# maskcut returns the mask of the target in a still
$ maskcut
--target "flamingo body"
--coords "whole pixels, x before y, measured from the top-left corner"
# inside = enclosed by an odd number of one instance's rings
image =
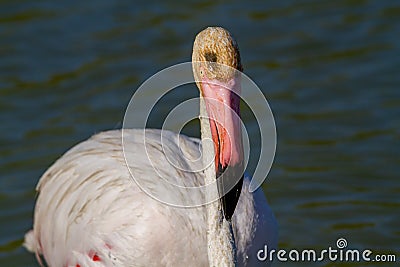
[[[123,155],[121,131],[115,130],[100,133],[77,145],[68,151],[47,170],[41,178],[36,189],[39,193],[35,210],[34,227],[26,236],[25,245],[29,250],[42,255],[49,266],[208,266],[206,231],[207,233],[205,207],[189,208],[181,208],[169,206],[154,199],[141,190],[131,177]],[[269,248],[276,247],[277,237],[277,223],[261,189],[253,193],[248,192],[249,178],[246,176],[233,221],[239,266],[254,266],[258,264],[266,265],[256,259],[256,252],[267,244]],[[170,149],[180,148],[186,156],[176,159],[196,170],[199,166],[191,165],[200,154],[200,140],[171,132],[163,132],[163,144],[161,144],[161,130],[147,129],[146,133],[147,151],[163,169],[164,175],[185,180],[185,185],[196,186],[204,184],[204,174],[200,172],[180,172],[171,166],[165,155],[161,145]],[[134,144],[143,138],[144,130],[124,130],[124,141],[130,143],[124,152],[137,159],[128,166],[140,172],[149,183],[157,180],[152,166],[148,166],[148,161],[141,160],[147,154]],[[205,197],[199,194],[195,197]]]

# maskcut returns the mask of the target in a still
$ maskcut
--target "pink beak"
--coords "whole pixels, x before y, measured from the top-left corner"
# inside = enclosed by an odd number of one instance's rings
[[[220,164],[223,169],[229,166],[233,166],[239,163],[243,160],[241,128],[240,119],[240,85],[234,78],[226,83],[218,81],[207,81],[202,83],[202,93],[205,100],[207,112],[209,117],[212,136],[214,142],[215,154],[216,156],[215,161],[216,169]]]
[[[240,114],[240,90],[241,92],[240,78],[234,78],[226,82],[222,82],[217,80],[209,80],[204,77],[201,84],[201,88],[209,118],[212,137],[214,143],[216,175],[218,179],[218,187],[223,206],[225,218],[230,220],[235,209],[241,190],[243,179],[243,153]],[[236,185],[227,193],[223,185],[233,181],[237,181]]]

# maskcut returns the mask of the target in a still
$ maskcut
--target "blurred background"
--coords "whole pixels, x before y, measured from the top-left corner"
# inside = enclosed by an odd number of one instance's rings
[[[324,249],[336,246],[336,240],[341,237],[347,238],[349,248],[370,249],[377,253],[399,254],[400,234],[400,182],[398,177],[400,170],[400,74],[400,3],[396,1],[374,1],[370,0],[242,2],[206,1],[165,1],[156,5],[146,1],[26,1],[0,0],[0,262],[0,266],[37,266],[34,257],[21,247],[24,233],[31,228],[36,184],[41,175],[54,161],[75,144],[103,130],[120,128],[126,106],[138,86],[153,74],[165,67],[190,60],[194,36],[206,26],[220,25],[231,31],[239,43],[245,72],[257,83],[267,97],[276,119],[278,140],[275,162],[263,187],[280,225],[280,249]],[[159,103],[156,114],[149,122],[149,127],[160,127],[163,116],[178,103],[199,93],[194,85],[191,90],[176,90]],[[252,152],[249,170],[250,174],[257,161],[259,138],[256,122],[249,109],[244,109],[243,116],[252,141]],[[275,266],[365,266],[367,263],[296,263],[276,263]],[[193,121],[184,127],[184,133],[199,137],[197,121]],[[396,266],[388,263],[372,263],[368,266]]]

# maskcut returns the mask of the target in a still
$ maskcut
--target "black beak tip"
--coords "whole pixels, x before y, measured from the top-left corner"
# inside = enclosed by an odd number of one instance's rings
[[[229,167],[225,169],[221,169],[219,168],[217,176],[218,191],[221,197],[220,200],[222,205],[224,217],[226,220],[231,221],[233,215],[235,210],[242,190],[243,180],[243,171],[241,165],[236,167]],[[231,180],[237,178],[239,174],[241,177],[230,191],[226,192],[224,191],[225,189],[224,185],[228,185],[228,181],[233,181]]]

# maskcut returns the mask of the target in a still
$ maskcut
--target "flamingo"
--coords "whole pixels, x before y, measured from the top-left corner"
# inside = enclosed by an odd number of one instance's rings
[[[243,149],[239,119],[240,114],[239,107],[240,82],[235,74],[222,68],[213,68],[209,63],[218,62],[240,71],[242,67],[237,43],[228,31],[220,27],[207,27],[196,36],[193,48],[192,61],[201,63],[192,66],[200,93],[200,112],[201,140],[172,132],[153,129],[127,129],[102,132],[75,146],[58,159],[41,177],[36,188],[38,194],[34,214],[33,230],[26,232],[24,246],[34,254],[41,265],[44,259],[48,266],[71,266],[76,267],[97,266],[266,266],[266,262],[260,262],[255,254],[266,245],[270,248],[277,247],[277,224],[274,216],[261,189],[249,193],[250,177],[243,173]],[[219,180],[225,182],[239,174],[240,178],[231,191],[225,193],[219,182],[216,186],[221,197],[206,205],[190,208],[174,207],[156,200],[143,191],[132,179],[129,169],[136,170],[148,183],[156,183],[158,173],[143,158],[146,154],[155,159],[165,175],[183,180],[190,186],[198,186]],[[194,160],[202,154],[213,159],[213,165],[199,172],[179,172],[167,161],[162,145],[177,154],[175,160],[196,171],[200,164]],[[124,159],[121,134],[130,145],[125,151],[137,160],[128,164]],[[148,145],[146,153],[139,143],[144,137]],[[206,145],[204,140],[212,140],[211,145]],[[202,194],[193,197],[205,198]]]

